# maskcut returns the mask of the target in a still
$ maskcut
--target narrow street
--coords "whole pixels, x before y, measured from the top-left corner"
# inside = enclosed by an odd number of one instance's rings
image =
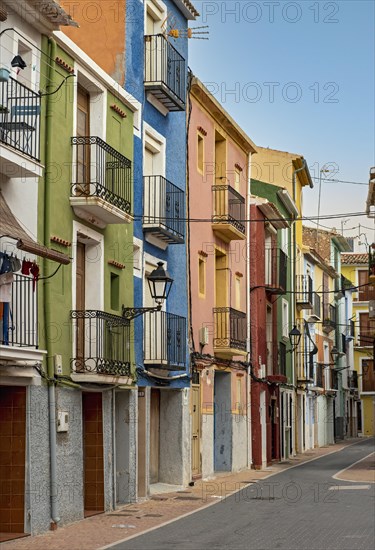
[[[154,550],[171,548],[188,549],[251,549],[255,550],[278,549],[298,550],[345,549],[371,549],[375,547],[375,484],[358,481],[354,474],[352,482],[334,478],[340,472],[366,457],[374,451],[374,439],[359,442],[340,451],[294,467],[260,482],[250,485],[239,492],[222,500],[217,504],[145,534],[105,548],[117,550],[150,549]],[[371,479],[374,466],[373,459],[369,473]]]

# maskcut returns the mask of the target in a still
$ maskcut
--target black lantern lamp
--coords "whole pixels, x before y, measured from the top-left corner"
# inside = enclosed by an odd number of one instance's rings
[[[330,353],[333,363],[336,363],[336,360],[339,355],[339,352],[336,346],[333,346],[330,352]]]
[[[153,307],[139,308],[128,308],[122,307],[122,316],[129,321],[148,312],[153,312],[160,311],[164,302],[168,297],[173,283],[173,279],[169,275],[167,271],[163,268],[163,262],[158,262],[158,267],[151,272],[147,278],[152,299],[156,302],[157,306]]]
[[[20,55],[17,55],[12,59],[11,64],[12,67],[24,70],[25,69],[27,65],[26,63]]]
[[[154,270],[151,273],[147,278],[149,286],[151,297],[153,298],[160,308],[165,300],[168,298],[173,283],[173,279],[169,276],[168,272],[164,270],[163,266],[163,262],[158,262],[158,267]]]
[[[292,348],[290,351],[293,352],[298,346],[300,342],[301,338],[301,333],[299,329],[298,329],[296,325],[295,324],[293,328],[289,333],[289,338]]]

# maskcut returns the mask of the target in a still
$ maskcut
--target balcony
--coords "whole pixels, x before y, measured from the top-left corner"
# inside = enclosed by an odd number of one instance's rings
[[[270,292],[277,294],[285,294],[287,287],[287,282],[288,266],[286,254],[280,248],[265,248],[265,288]]]
[[[42,176],[42,167],[40,163],[40,96],[27,87],[10,77],[7,82],[0,82],[0,138],[1,146],[0,170],[7,178],[36,177]]]
[[[143,229],[145,233],[150,234],[168,244],[179,244],[184,243],[185,237],[185,196],[184,192],[162,176],[144,176],[144,206]]]
[[[149,35],[145,36],[145,67],[144,84],[146,91],[151,92],[154,97],[169,111],[184,111],[186,100],[186,65],[185,60],[163,35]]]
[[[229,307],[213,308],[214,320],[214,353],[218,356],[222,356],[225,358],[239,355],[244,356],[246,355],[246,337],[247,333],[246,318],[246,313],[238,311]]]
[[[329,333],[336,329],[336,307],[331,304],[324,303],[323,306],[323,323],[322,328],[325,333]]]
[[[130,323],[122,317],[95,310],[75,310],[71,312],[73,341],[75,351],[74,356],[71,360],[72,377],[79,380],[104,382],[114,378],[125,377],[129,380],[131,376],[130,355]]]
[[[34,284],[32,279],[22,275],[14,274],[14,280],[11,287],[11,301],[2,303],[2,309],[3,313],[0,322],[0,362],[5,363],[18,360],[38,362],[42,361],[45,352],[38,349],[38,310],[37,306],[38,300],[37,285],[34,289]]]
[[[305,383],[314,383],[314,365],[315,365],[313,356],[308,349],[304,350],[297,350],[296,358],[297,374],[297,378],[298,382]]]
[[[150,368],[173,371],[186,371],[186,343],[187,339],[186,318],[170,313],[163,311],[157,312],[147,312],[144,316],[144,364],[148,370]]]
[[[70,204],[77,216],[101,228],[105,228],[107,224],[120,224],[131,223],[133,219],[131,211],[132,185],[132,168],[131,161],[98,137],[92,136],[90,137],[72,137],[71,142],[75,150],[75,161],[73,167],[73,182],[71,186]]]
[[[223,240],[227,242],[234,240],[243,240],[246,238],[245,217],[245,198],[229,185],[212,185],[213,197],[213,204],[212,227],[213,231]]]
[[[297,280],[296,288],[297,294],[296,296],[297,306],[300,309],[312,309],[314,304],[313,282],[311,277],[308,275],[298,275]]]
[[[348,373],[347,384],[349,389],[358,389],[358,374],[356,371],[352,371],[349,375]]]

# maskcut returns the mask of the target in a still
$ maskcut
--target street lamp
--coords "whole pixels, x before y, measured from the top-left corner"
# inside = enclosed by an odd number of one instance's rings
[[[301,333],[299,329],[298,329],[296,325],[295,324],[293,328],[289,333],[289,338],[292,348],[289,352],[293,352],[298,346],[301,339]]]
[[[158,267],[151,272],[147,277],[150,292],[152,299],[158,304],[154,307],[136,308],[138,307],[128,308],[122,306],[122,316],[129,321],[148,312],[155,312],[160,311],[164,302],[168,298],[173,282],[173,280],[168,273],[163,267],[163,262],[158,262]]]
[[[339,352],[335,345],[333,346],[330,353],[332,360],[335,365],[336,361],[336,360],[339,355]]]

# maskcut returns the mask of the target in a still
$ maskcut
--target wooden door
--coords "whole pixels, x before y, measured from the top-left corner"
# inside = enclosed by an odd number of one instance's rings
[[[192,474],[195,478],[201,474],[200,445],[201,419],[200,394],[200,385],[192,385],[191,397],[191,401],[192,427]]]
[[[89,188],[90,178],[90,145],[82,143],[77,145],[76,174],[76,194],[88,194],[90,190]],[[90,97],[86,90],[78,86],[77,93],[77,130],[76,135],[81,138],[90,136]]]
[[[150,484],[157,483],[159,480],[159,465],[160,443],[160,390],[155,389],[151,389],[150,416]]]
[[[17,387],[1,386],[0,391],[0,498],[0,532],[4,534],[9,533],[24,533],[24,505],[25,483],[25,460],[26,438],[26,387]],[[3,541],[8,535],[2,535]]]
[[[77,242],[76,263],[76,311],[85,311],[85,247],[83,243]],[[85,318],[78,318],[77,321],[76,344],[76,371],[84,370],[85,348]]]
[[[100,392],[82,393],[83,423],[83,438],[84,482],[84,509],[85,517],[99,513],[104,511],[104,476],[103,441],[102,394]]]

